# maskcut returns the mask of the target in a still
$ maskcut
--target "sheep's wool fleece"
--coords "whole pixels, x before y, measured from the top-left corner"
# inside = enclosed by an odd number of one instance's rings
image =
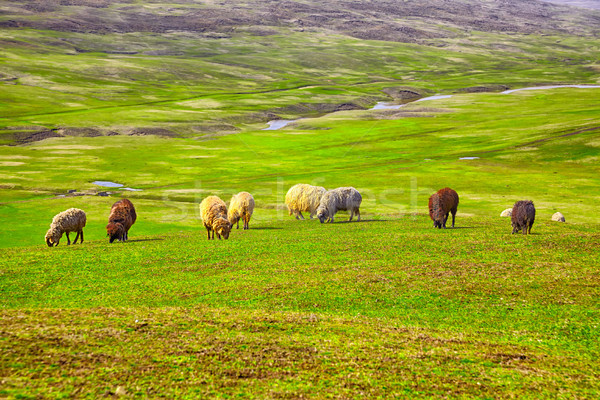
[[[64,232],[68,232],[81,230],[86,224],[86,215],[84,211],[80,209],[76,208],[71,208],[58,214],[53,218],[50,228],[58,227]]]
[[[556,213],[552,215],[552,221],[561,222],[565,222],[565,218],[563,214],[560,212],[556,212]]]

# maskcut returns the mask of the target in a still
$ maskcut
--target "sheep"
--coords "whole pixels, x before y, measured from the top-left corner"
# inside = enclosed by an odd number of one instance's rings
[[[222,235],[226,239],[228,239],[232,225],[227,218],[227,207],[224,201],[216,196],[209,196],[200,203],[200,210],[201,218],[208,234],[208,240],[211,240],[211,231],[212,233],[212,239],[214,240],[215,232],[220,240]]]
[[[49,247],[58,246],[60,239],[65,232],[68,240],[67,246],[71,244],[69,236],[69,232],[78,232],[73,243],[74,245],[80,237],[80,243],[83,243],[83,229],[86,224],[86,214],[83,210],[76,208],[71,208],[54,216],[50,227],[45,236],[46,243]]]
[[[434,223],[434,228],[442,229],[446,229],[446,224],[449,214],[452,213],[452,229],[455,225],[455,216],[457,211],[457,207],[459,203],[459,197],[456,191],[446,187],[431,195],[429,199],[429,214]]]
[[[521,200],[523,201],[518,201],[513,205],[511,220],[513,229],[512,234],[518,233],[519,230],[522,230],[522,233],[526,235],[526,234],[531,233],[531,227],[533,226],[535,219],[535,208],[533,202],[529,200]]]
[[[239,220],[242,219],[243,221],[243,230],[249,229],[249,222],[252,215],[255,206],[255,202],[253,197],[250,193],[246,192],[241,192],[231,198],[228,213],[228,217],[229,221],[232,226],[237,223],[237,229],[239,229]]]
[[[285,197],[285,202],[289,211],[289,215],[295,214],[296,218],[304,220],[302,213],[302,211],[306,212],[310,212],[310,218],[313,218],[318,207],[321,198],[326,191],[325,187],[314,186],[307,184],[298,184],[291,187],[288,191]]]
[[[356,189],[352,187],[341,187],[327,191],[322,197],[316,212],[317,216],[321,223],[328,222],[334,222],[334,215],[340,210],[345,210],[350,211],[350,216],[349,220],[351,222],[355,213],[357,216],[357,221],[360,221],[360,212],[359,208],[362,201],[362,197]]]
[[[110,244],[115,240],[125,241],[128,240],[128,231],[135,222],[137,217],[134,206],[130,200],[126,199],[121,199],[112,205],[109,217],[109,222],[106,228]]]

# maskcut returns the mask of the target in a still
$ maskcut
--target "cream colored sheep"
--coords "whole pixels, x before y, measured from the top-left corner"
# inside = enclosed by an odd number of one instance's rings
[[[246,192],[240,192],[232,197],[230,203],[228,213],[228,219],[232,226],[237,223],[237,229],[239,229],[239,220],[242,219],[243,221],[243,230],[249,229],[249,222],[254,210],[255,204],[254,198],[250,193]]]
[[[334,222],[334,215],[340,210],[346,210],[350,212],[350,216],[349,220],[351,222],[355,213],[357,216],[357,221],[360,221],[360,212],[359,208],[362,201],[362,197],[356,189],[352,187],[341,187],[326,192],[321,198],[320,203],[316,212],[317,216],[321,223],[328,222]]]
[[[220,240],[222,235],[227,240],[232,226],[227,217],[227,207],[224,201],[216,196],[209,196],[200,203],[200,212],[203,223],[207,231],[209,241],[211,238],[211,233],[212,231],[212,239],[214,239],[215,232]]]
[[[310,212],[310,217],[312,219],[318,207],[321,198],[326,191],[324,187],[308,185],[309,184],[297,184],[290,188],[286,194],[285,201],[289,211],[289,215],[295,214],[296,219],[304,219],[302,212]]]
[[[49,247],[58,246],[60,239],[65,232],[68,240],[67,246],[71,244],[69,236],[69,232],[78,232],[73,243],[75,244],[80,237],[80,243],[83,243],[83,229],[86,224],[86,214],[83,210],[75,208],[71,208],[58,214],[53,219],[51,225],[45,236],[45,241]]]

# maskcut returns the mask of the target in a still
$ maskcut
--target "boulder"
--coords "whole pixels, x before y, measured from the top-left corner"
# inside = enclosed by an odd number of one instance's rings
[[[503,217],[511,217],[512,215],[512,208],[508,208],[503,211],[502,212],[500,216]]]
[[[561,212],[557,212],[553,214],[551,219],[553,220],[551,221],[564,222],[565,222],[565,218],[563,214]]]

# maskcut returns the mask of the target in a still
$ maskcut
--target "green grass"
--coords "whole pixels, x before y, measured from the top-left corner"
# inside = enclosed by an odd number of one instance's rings
[[[0,32],[0,143],[0,173],[0,398],[128,397],[229,398],[594,398],[600,390],[598,367],[599,302],[597,188],[600,139],[600,89],[563,89],[512,93],[465,93],[467,87],[518,87],[555,83],[598,83],[598,40],[591,37],[515,35],[457,31],[453,37],[414,44],[369,41],[315,32],[299,33],[279,27],[277,36],[251,36],[239,31],[221,40],[185,33],[99,35],[9,28]],[[303,182],[333,187],[352,185],[363,193],[362,222],[326,224],[289,218],[282,202],[288,187]],[[248,231],[234,231],[228,241],[207,241],[198,213],[198,202],[211,193],[226,199],[243,189],[252,193],[258,203]],[[83,245],[46,247],[42,239],[54,214],[71,207],[84,208],[88,217]],[[136,128],[164,128],[182,137],[135,136],[66,137],[15,146],[13,133],[62,128],[88,128],[125,134]],[[425,94],[454,93],[453,98],[408,104],[400,110],[325,112],[334,104],[353,103],[366,108],[389,97],[380,90],[395,86]],[[461,196],[456,229],[434,230],[426,213],[428,196],[447,185]],[[132,199],[139,214],[128,243],[109,244],[104,232],[111,204],[123,196]],[[534,200],[538,212],[532,236],[511,235],[510,221],[498,215],[521,198]],[[306,117],[282,131],[263,131],[267,119]],[[131,192],[99,188],[92,181],[111,180],[143,191]],[[556,210],[566,215],[566,224],[549,221]],[[110,197],[96,196],[101,189],[114,192]]]
[[[0,70],[4,90],[0,91],[0,126],[8,143],[14,128],[32,127],[54,129],[64,127],[93,127],[105,133],[112,131],[124,133],[135,127],[162,127],[184,136],[198,136],[206,133],[205,125],[228,123],[245,130],[248,123],[265,122],[275,114],[283,118],[322,114],[320,103],[339,104],[349,102],[366,107],[388,97],[381,90],[388,87],[406,87],[423,93],[450,92],[468,87],[501,85],[519,87],[545,83],[597,83],[596,55],[600,45],[595,38],[521,35],[508,36],[476,32],[454,38],[433,40],[427,45],[361,40],[333,34],[289,32],[281,28],[281,34],[261,37],[236,34],[229,38],[212,40],[187,34],[146,35],[141,33],[96,35],[26,29],[6,29],[0,35],[7,42],[1,53]],[[166,50],[176,51],[177,55],[163,55]],[[114,55],[115,51],[138,53]],[[299,103],[313,106],[297,108]]]
[[[8,379],[3,394],[100,396],[121,387],[132,395],[203,395],[265,397],[343,397],[363,393],[371,397],[451,396],[464,397],[562,396],[587,398],[600,389],[593,366],[598,355],[598,277],[594,245],[600,237],[590,226],[539,222],[530,236],[511,235],[509,219],[458,217],[456,230],[433,230],[427,216],[403,216],[398,219],[322,225],[316,221],[255,223],[249,231],[234,231],[229,241],[207,242],[203,231],[155,236],[136,236],[128,243],[111,245],[105,240],[51,249],[38,247],[8,249],[2,255],[3,370]]]

